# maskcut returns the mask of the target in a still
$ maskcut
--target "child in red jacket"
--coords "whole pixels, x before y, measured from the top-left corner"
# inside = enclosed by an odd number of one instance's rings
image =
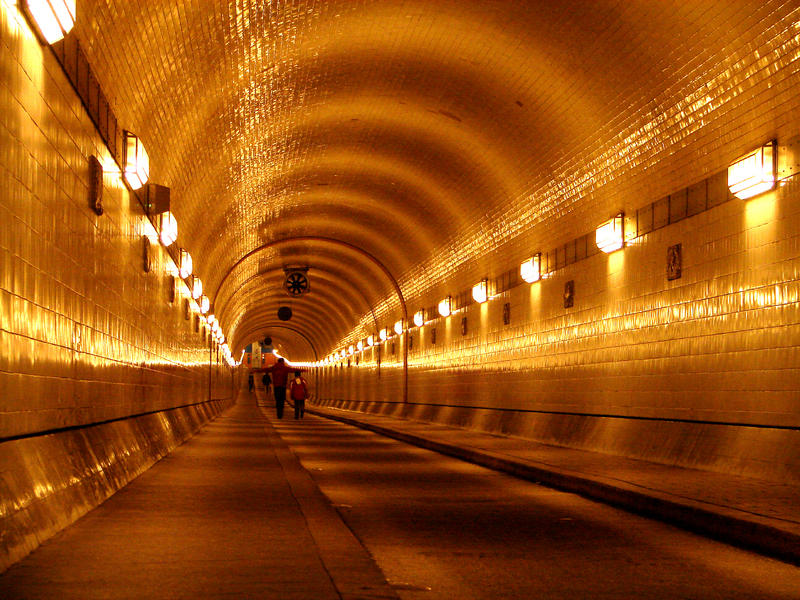
[[[305,401],[308,397],[308,389],[306,380],[301,377],[301,371],[294,371],[294,378],[291,382],[290,387],[290,396],[294,405],[295,415],[295,419],[302,419],[304,414]]]

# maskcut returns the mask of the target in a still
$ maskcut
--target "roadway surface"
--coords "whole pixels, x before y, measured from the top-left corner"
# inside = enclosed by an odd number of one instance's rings
[[[645,598],[650,599],[800,599],[800,568],[724,544],[567,493],[563,493],[336,422],[307,415],[304,421],[276,420],[269,410],[273,425],[374,558],[398,594],[406,600],[499,599]]]

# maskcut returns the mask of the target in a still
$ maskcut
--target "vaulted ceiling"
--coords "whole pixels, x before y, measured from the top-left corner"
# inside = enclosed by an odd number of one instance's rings
[[[324,1],[210,0],[79,0],[77,34],[122,125],[137,132],[150,152],[152,179],[170,186],[182,244],[190,250],[234,349],[268,332],[301,361],[329,351],[354,331],[379,328],[401,316],[400,295],[430,304],[452,279],[495,274],[518,263],[531,249],[571,238],[619,207],[619,197],[644,170],[657,173],[692,164],[693,155],[682,151],[681,140],[712,124],[714,102],[725,102],[737,84],[735,66],[757,24],[790,3],[695,1],[332,0]],[[291,300],[280,287],[286,265],[310,266],[311,293]],[[290,304],[296,316],[288,323],[277,320],[277,306]],[[731,86],[708,87],[715,77],[731,78]]]

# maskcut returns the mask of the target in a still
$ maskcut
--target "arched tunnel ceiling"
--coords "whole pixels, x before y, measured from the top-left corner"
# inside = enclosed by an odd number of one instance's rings
[[[442,281],[457,271],[486,274],[492,254],[511,246],[502,269],[525,257],[526,248],[542,248],[586,232],[588,224],[618,208],[614,194],[629,185],[623,175],[691,163],[692,156],[659,138],[680,140],[713,118],[714,97],[689,105],[705,84],[686,76],[704,64],[708,79],[734,72],[737,49],[745,47],[754,22],[768,17],[756,2],[565,1],[407,0],[339,0],[298,2],[254,0],[150,0],[146,2],[80,1],[76,32],[121,125],[136,132],[150,151],[152,180],[171,186],[173,211],[180,223],[180,243],[191,251],[207,290],[221,290],[216,302],[230,338],[240,347],[275,320],[274,309],[284,299],[276,282],[283,264],[306,264],[324,274],[301,305],[295,333],[286,331],[286,344],[308,358],[305,336],[324,353],[376,314],[383,323],[399,316],[397,295],[386,273],[398,282],[403,295],[429,301],[444,290]],[[385,272],[344,250],[297,243],[274,247],[241,259],[276,240],[314,237],[337,240],[375,258]]]

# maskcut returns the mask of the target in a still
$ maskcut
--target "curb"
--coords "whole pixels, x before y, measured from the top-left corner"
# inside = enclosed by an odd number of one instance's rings
[[[485,450],[478,450],[436,441],[347,417],[333,414],[314,408],[306,408],[306,412],[380,434],[404,442],[553,488],[573,493],[642,515],[656,519],[745,549],[753,551],[800,566],[800,535],[777,527],[764,518],[753,515],[745,516],[737,510],[720,507],[711,508],[702,502],[675,497],[652,490],[646,493],[635,487],[553,467],[543,467]]]

